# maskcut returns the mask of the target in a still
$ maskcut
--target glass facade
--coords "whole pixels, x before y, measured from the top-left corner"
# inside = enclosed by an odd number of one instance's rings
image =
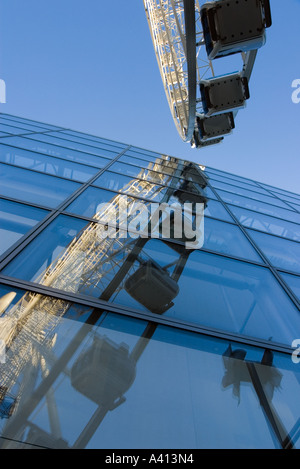
[[[0,346],[0,448],[125,449],[129,448],[184,449],[300,449],[300,364],[295,349],[300,343],[300,195],[218,170],[88,134],[1,113],[0,122]],[[186,242],[194,238],[176,235],[174,218],[166,238],[158,228],[151,233],[144,217],[158,203],[179,208],[189,203],[191,229],[195,234],[195,205],[198,201],[204,209],[203,244],[193,249]],[[124,220],[129,233],[124,235]],[[143,222],[148,230],[141,232]]]

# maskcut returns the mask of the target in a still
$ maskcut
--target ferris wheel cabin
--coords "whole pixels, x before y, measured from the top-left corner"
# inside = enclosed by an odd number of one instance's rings
[[[271,26],[272,23],[270,5],[269,0],[220,0],[204,4],[201,9],[201,18],[207,55],[210,60],[230,55],[235,53],[244,52],[251,50],[258,49],[264,45],[266,41],[266,36],[265,29]]]
[[[250,96],[248,84],[248,79],[241,74],[243,73],[235,73],[200,81],[200,87],[201,99],[204,113],[206,117],[232,111],[241,109],[245,107],[246,101]]]

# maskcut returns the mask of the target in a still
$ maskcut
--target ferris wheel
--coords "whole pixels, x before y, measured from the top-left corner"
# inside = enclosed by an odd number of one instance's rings
[[[235,118],[238,111],[244,107],[249,96],[249,82],[258,49],[266,43],[266,29],[272,24],[269,0],[220,0],[208,2],[201,0],[144,0],[144,5],[153,44],[165,92],[173,119],[182,140],[198,148],[218,143],[235,128]],[[216,78],[215,63],[221,66],[222,58],[239,54],[242,60],[240,71],[221,73]]]

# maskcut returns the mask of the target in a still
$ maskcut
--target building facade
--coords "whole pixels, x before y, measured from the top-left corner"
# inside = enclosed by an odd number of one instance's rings
[[[0,448],[72,448],[137,449],[300,448],[300,367],[298,351],[300,347],[300,195],[218,170],[121,143],[63,128],[1,113],[0,152],[0,231],[0,339],[2,346],[0,396]],[[170,215],[170,237],[161,236],[159,229],[144,236],[139,235],[140,212],[159,203],[165,206],[201,203],[204,209],[203,245],[198,249],[187,248],[185,237],[175,236]],[[123,222],[128,221],[125,235]]]

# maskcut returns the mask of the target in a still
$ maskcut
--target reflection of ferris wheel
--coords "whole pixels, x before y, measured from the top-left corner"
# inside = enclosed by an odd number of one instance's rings
[[[194,147],[201,147],[221,142],[225,135],[230,134],[235,126],[234,120],[238,110],[244,107],[249,96],[248,84],[258,49],[265,44],[265,29],[271,25],[271,16],[269,0],[220,0],[204,3],[198,0],[143,0],[153,43],[165,91],[174,122],[183,141],[188,142]],[[215,77],[214,67],[215,59],[230,56],[236,54],[241,55],[243,65],[240,72],[228,73]]]

